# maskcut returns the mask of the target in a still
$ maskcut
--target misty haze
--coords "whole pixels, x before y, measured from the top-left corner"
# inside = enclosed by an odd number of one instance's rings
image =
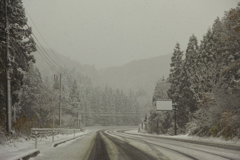
[[[50,0],[1,0],[0,5],[0,135],[0,159],[20,159],[43,160],[47,159],[92,160],[186,160],[190,159],[209,160],[240,160],[240,27],[240,2],[236,0],[173,0],[169,1],[161,0]]]

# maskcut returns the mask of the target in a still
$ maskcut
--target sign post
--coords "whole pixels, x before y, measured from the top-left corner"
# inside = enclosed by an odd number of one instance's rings
[[[172,104],[174,107],[173,111],[174,109],[174,115],[175,119],[174,117],[175,121],[175,135],[177,135],[176,121],[176,115],[177,107],[176,109],[177,104],[175,103]]]
[[[156,106],[157,108],[156,107],[157,111],[172,111],[172,100],[159,100],[161,101],[156,101]]]
[[[81,116],[81,114],[80,116],[78,112],[78,116],[75,120],[79,121],[77,123],[77,129],[80,129],[80,120],[82,119]]]
[[[170,111],[174,110],[175,118],[174,116],[175,122],[175,127],[174,125],[175,131],[175,135],[177,135],[176,120],[176,109],[177,111],[176,106],[177,104],[176,103],[172,103],[172,100],[165,99],[167,100],[162,100],[156,101],[156,111]]]

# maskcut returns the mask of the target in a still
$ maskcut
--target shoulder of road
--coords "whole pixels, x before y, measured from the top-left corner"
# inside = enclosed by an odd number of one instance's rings
[[[174,136],[156,135],[145,133],[141,133],[125,132],[124,130],[124,133],[137,135],[142,136],[146,136],[156,138],[166,139],[171,140],[182,142],[190,143],[195,144],[205,145],[215,147],[223,148],[225,149],[240,150],[240,143],[237,143],[237,141],[233,142],[235,141],[221,141],[220,142],[220,138],[218,138],[219,141],[212,141],[211,139],[207,138],[198,137],[197,139],[191,139],[191,137],[186,138],[186,136],[184,137]]]
[[[0,154],[0,159],[13,160],[17,160],[28,159],[32,157],[34,157],[38,155],[40,153],[41,149],[32,149],[28,147],[22,147],[24,148],[20,147],[22,148],[17,149],[14,151],[7,152],[3,153]],[[85,134],[76,134],[76,136],[74,137],[69,137],[69,136],[64,138],[64,137],[59,139],[53,143],[50,144],[51,147],[55,147],[59,145],[67,142],[78,138],[82,136],[83,135]],[[32,148],[34,148],[34,144],[32,144]]]

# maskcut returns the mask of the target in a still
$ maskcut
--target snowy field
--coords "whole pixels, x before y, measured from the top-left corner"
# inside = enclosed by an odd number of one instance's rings
[[[240,140],[235,139],[226,141],[226,140],[220,137],[221,138],[211,137],[205,137],[189,136],[188,134],[184,135],[178,135],[174,136],[166,135],[161,135],[145,133],[139,133],[138,130],[128,130],[130,131],[125,131],[125,133],[138,134],[143,135],[147,135],[157,137],[165,137],[170,138],[183,139],[194,140],[206,142],[211,143],[211,142],[216,143],[225,144],[229,144],[233,145],[240,146]]]
[[[20,138],[16,139],[12,139],[4,144],[2,145],[0,145],[0,159],[8,159],[22,154],[28,151],[35,149],[35,139],[33,138],[27,140],[23,138]],[[38,138],[37,141],[37,149],[41,150],[39,151],[47,150],[51,149],[53,146],[52,140],[52,136],[45,136],[47,137]],[[55,135],[54,137],[54,141],[55,143],[69,139],[74,138],[74,135],[72,134],[66,134],[64,135]],[[84,135],[90,132],[90,130],[85,130],[87,131],[77,133],[76,132],[75,137],[80,137],[78,136]]]

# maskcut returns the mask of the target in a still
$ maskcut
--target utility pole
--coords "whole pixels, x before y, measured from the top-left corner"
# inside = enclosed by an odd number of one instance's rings
[[[78,127],[77,128],[79,129],[79,112],[76,114],[78,114],[77,116],[78,126],[77,124]]]
[[[114,109],[115,113],[114,112],[115,116],[115,127],[117,122],[116,111],[116,105],[114,105]]]
[[[84,128],[85,126],[85,104],[84,107],[84,112],[83,110],[84,114],[83,112],[84,116]]]
[[[10,133],[12,132],[11,128],[12,126],[11,117],[12,119],[11,102],[12,104],[11,95],[11,88],[10,71],[10,66],[11,66],[10,62],[9,45],[9,26],[8,19],[7,4],[7,0],[5,0],[5,21],[6,41],[6,56],[5,60],[6,64],[5,63],[6,69],[6,103],[7,119],[7,124],[6,129],[7,127],[7,132]]]
[[[55,108],[55,102],[53,105],[53,109],[52,122],[52,128],[54,128],[54,122]],[[54,75],[54,83],[52,83],[55,84],[55,73]],[[54,91],[55,93],[55,86],[53,85]]]
[[[59,103],[59,126],[61,129],[61,98],[62,92],[61,79],[61,72],[60,75],[60,90]]]
[[[79,128],[79,102],[78,105],[78,117],[77,115],[78,123],[78,130]]]

